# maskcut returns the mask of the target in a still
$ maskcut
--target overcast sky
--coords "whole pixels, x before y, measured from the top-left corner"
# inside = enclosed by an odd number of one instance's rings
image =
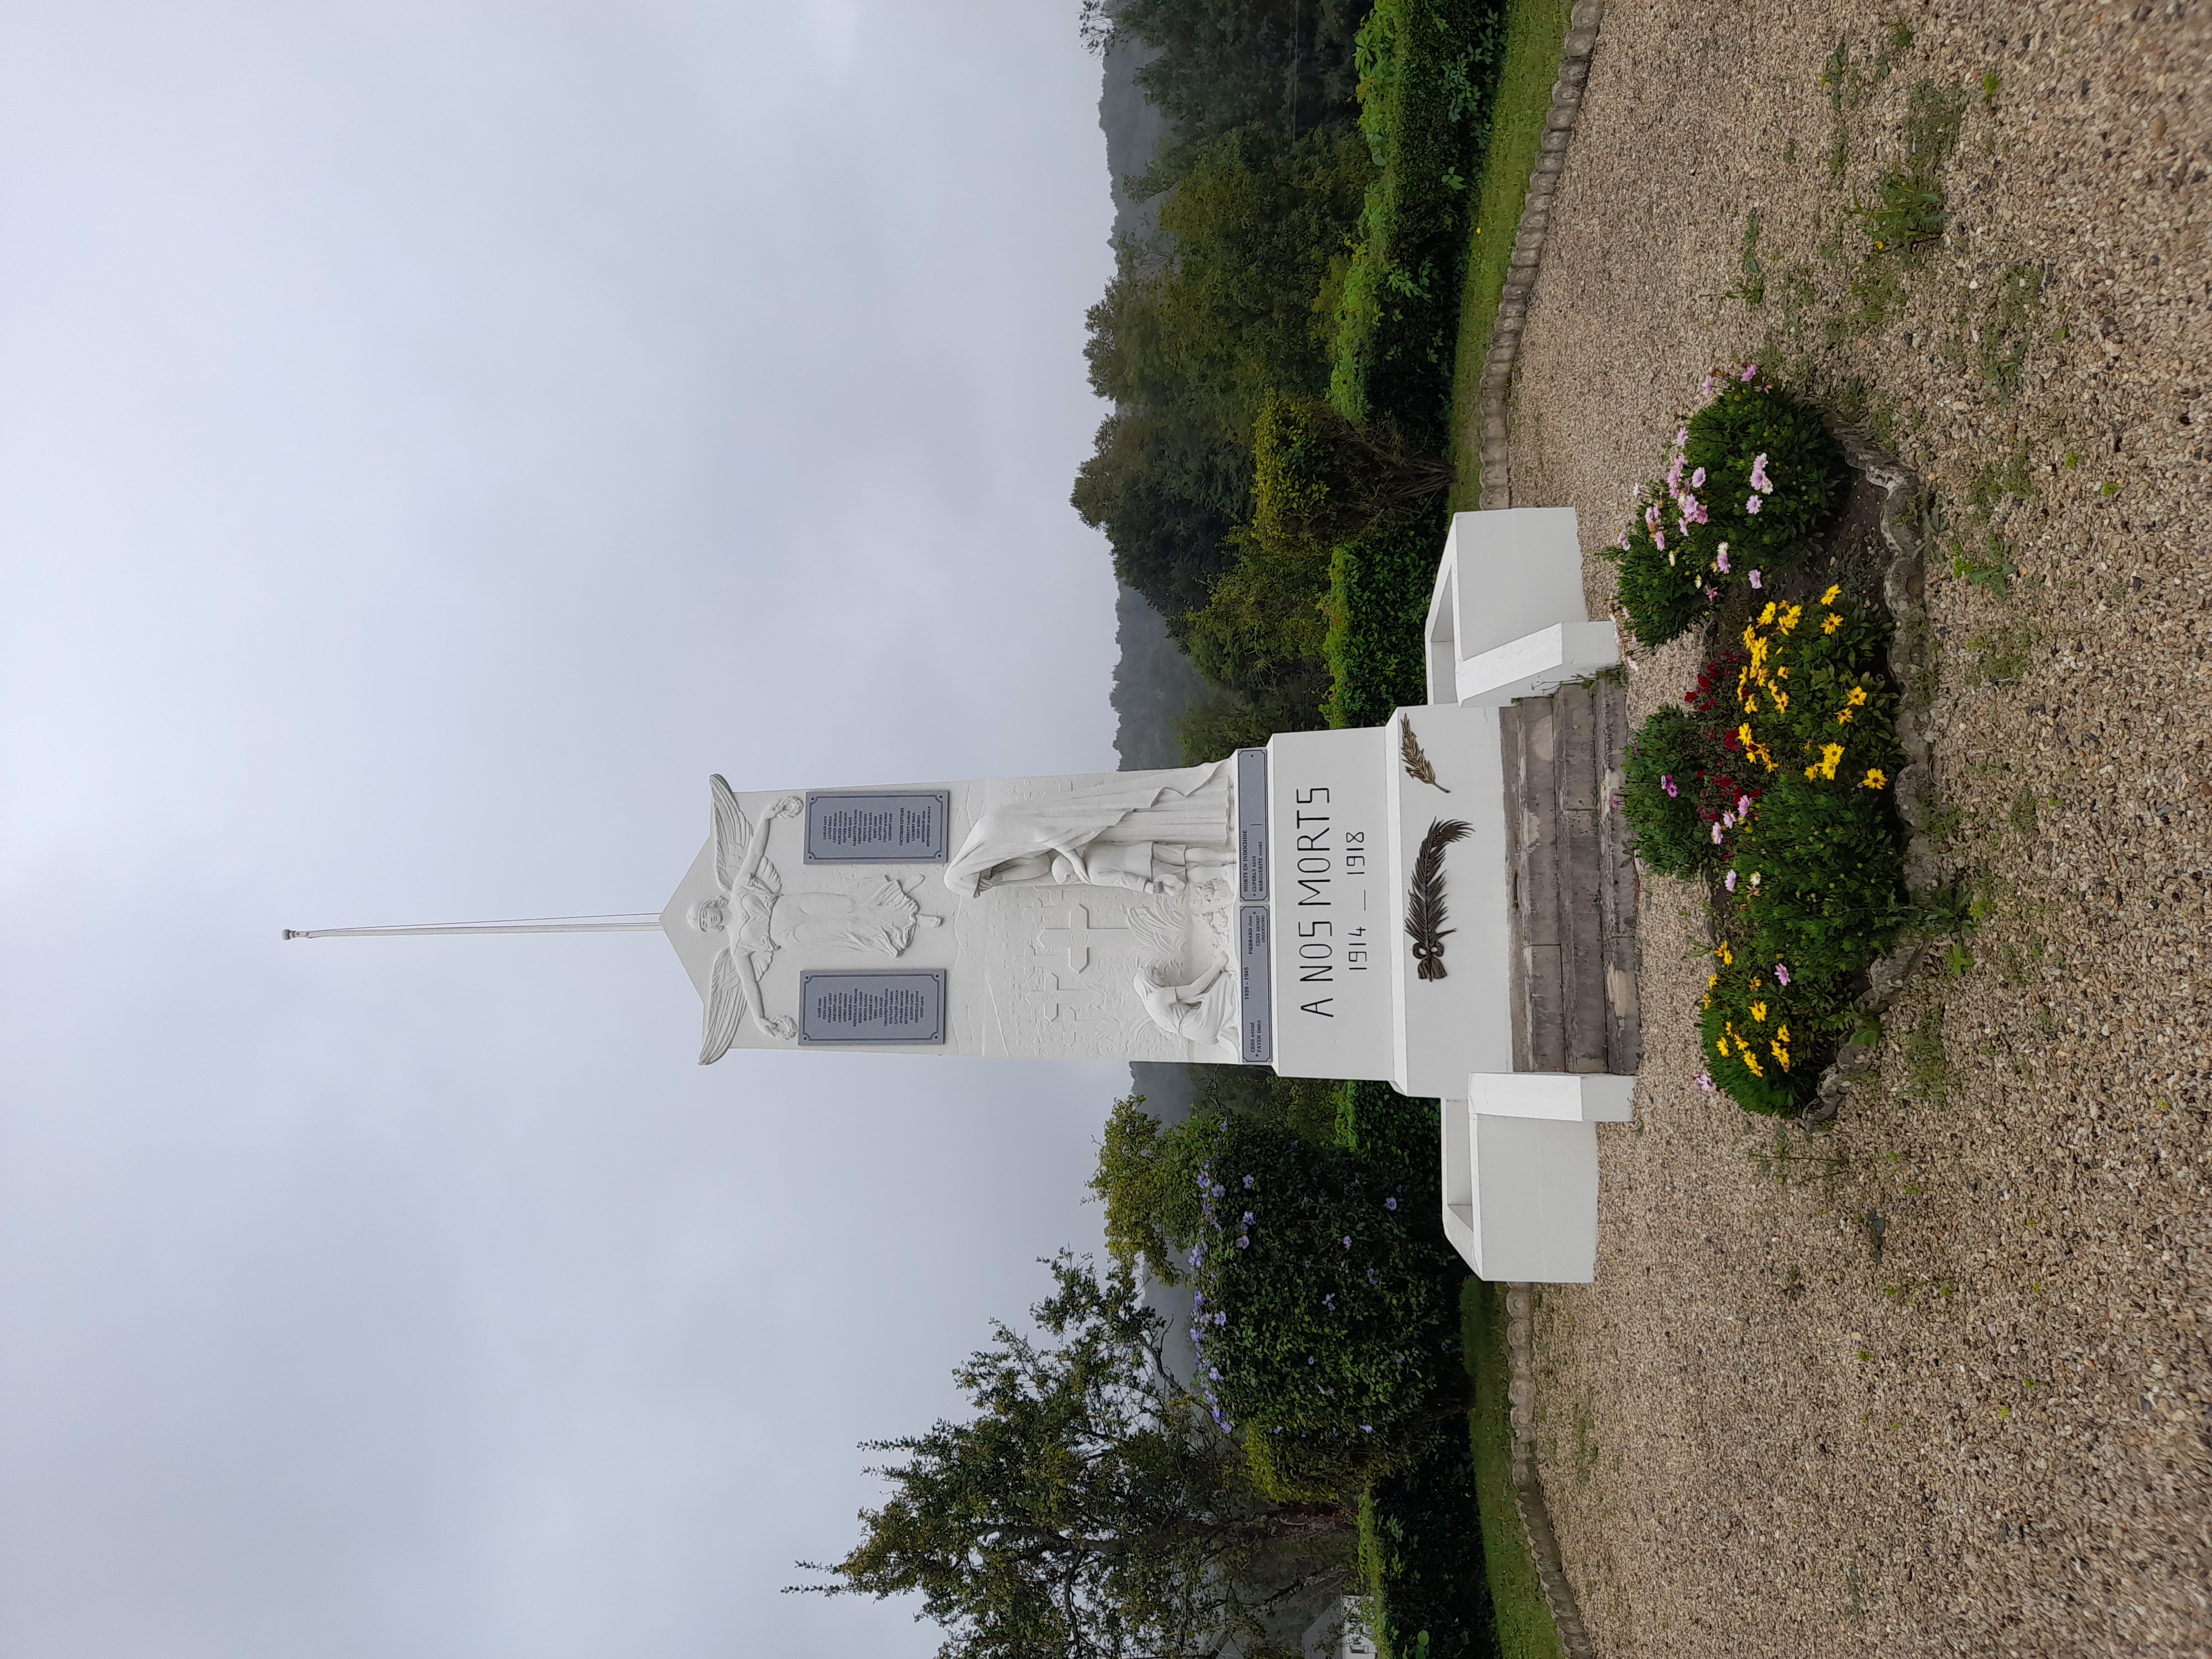
[[[744,1053],[697,1068],[698,1000],[659,937],[279,944],[282,927],[659,908],[705,837],[708,772],[758,788],[1110,769],[1113,591],[1104,549],[1066,504],[1099,412],[1083,380],[1081,315],[1109,274],[1108,173],[1073,0],[5,0],[0,16],[0,1644],[4,1659],[926,1654],[937,1638],[903,1607],[779,1595],[797,1558],[834,1559],[878,1492],[854,1445],[957,1410],[949,1369],[1042,1290],[1036,1255],[1098,1239],[1082,1185],[1121,1068]]]

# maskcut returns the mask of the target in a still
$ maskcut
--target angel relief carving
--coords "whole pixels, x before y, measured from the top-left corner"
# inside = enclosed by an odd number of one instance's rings
[[[896,958],[909,946],[915,927],[936,927],[943,919],[923,913],[902,883],[886,873],[857,878],[840,890],[783,890],[776,867],[767,857],[773,820],[799,816],[805,808],[800,796],[785,796],[769,807],[757,828],[748,822],[726,781],[718,775],[710,778],[716,895],[694,903],[688,916],[692,927],[722,944],[714,959],[706,1006],[700,1064],[711,1064],[728,1051],[746,1018],[769,1036],[789,1042],[798,1036],[795,1020],[765,1012],[759,983],[781,948],[860,951]]]

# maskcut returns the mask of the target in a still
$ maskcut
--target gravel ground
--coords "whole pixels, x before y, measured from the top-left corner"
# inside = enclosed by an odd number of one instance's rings
[[[1600,1652],[1642,1655],[2212,1653],[2212,1273],[2205,945],[2212,854],[2212,659],[2207,656],[2206,301],[2212,288],[2212,9],[2200,6],[1615,3],[1604,22],[1530,310],[1511,420],[1514,504],[1577,506],[1588,553],[1613,537],[1709,364],[1754,357],[1860,416],[1948,508],[1950,540],[2008,550],[2020,570],[2005,602],[1932,559],[1928,591],[1943,675],[1929,718],[1949,872],[1977,882],[1990,913],[1966,953],[1924,974],[1889,1014],[1880,1079],[1860,1086],[1828,1136],[1777,1129],[1693,1087],[1705,928],[1691,888],[1647,878],[1641,911],[1646,1050],[1635,1123],[1605,1127],[1598,1284],[1546,1291],[1536,1314],[1541,1465],[1563,1547]],[[1911,269],[1865,262],[1869,233],[1849,212],[1900,159],[1916,85],[1962,94],[1963,125],[1945,167],[1950,231]],[[1680,695],[1696,666],[1688,641],[1640,654],[1631,691],[1639,714]],[[1746,295],[1745,222],[1757,208],[1759,304]],[[1611,567],[1590,560],[1593,607],[1608,603]]]

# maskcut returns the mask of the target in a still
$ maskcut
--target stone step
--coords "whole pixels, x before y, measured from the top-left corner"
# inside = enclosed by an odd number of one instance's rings
[[[1632,1074],[1640,1056],[1640,1024],[1636,983],[1636,872],[1613,801],[1619,793],[1627,734],[1625,687],[1612,681],[1565,685],[1548,697],[1522,699],[1500,713],[1509,873],[1513,1060],[1516,1070]]]

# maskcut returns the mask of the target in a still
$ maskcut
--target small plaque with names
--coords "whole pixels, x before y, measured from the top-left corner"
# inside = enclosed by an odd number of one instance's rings
[[[1272,1060],[1272,990],[1271,984],[1270,909],[1267,905],[1253,904],[1239,907],[1238,930],[1241,1002],[1240,1058],[1247,1063],[1265,1063]]]
[[[1267,842],[1267,753],[1263,748],[1237,750],[1236,776],[1240,872],[1240,899],[1245,902],[1264,902],[1270,897]]]
[[[805,861],[809,864],[905,864],[945,863],[948,854],[949,791],[885,793],[809,792],[805,798]]]
[[[945,969],[876,972],[801,971],[799,1042],[803,1045],[845,1044],[942,1044],[945,1040]]]

